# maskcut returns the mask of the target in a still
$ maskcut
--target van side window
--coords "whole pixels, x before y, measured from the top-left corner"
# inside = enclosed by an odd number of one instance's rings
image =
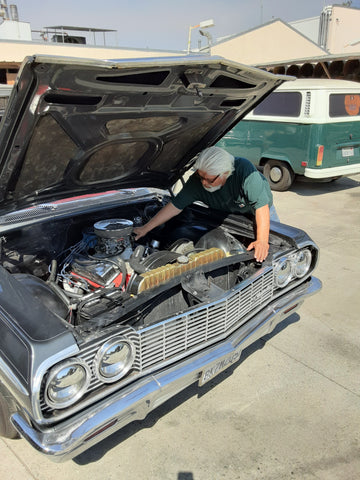
[[[335,117],[360,116],[360,94],[330,94],[329,109],[329,117]]]
[[[278,116],[293,117],[299,117],[301,109],[301,103],[302,97],[300,92],[273,92],[263,101],[254,109],[253,114],[256,115]]]

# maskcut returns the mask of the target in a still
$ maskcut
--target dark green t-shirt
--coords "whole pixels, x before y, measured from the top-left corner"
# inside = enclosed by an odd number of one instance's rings
[[[227,212],[249,214],[254,215],[256,209],[263,207],[267,204],[271,206],[273,202],[273,198],[269,184],[265,178],[255,167],[251,162],[243,158],[236,158],[234,165],[235,169],[222,188],[214,192],[209,192],[204,189],[199,178],[196,174],[192,175],[178,194],[172,201],[173,205],[177,208],[181,210],[196,201],[200,201],[214,209]]]

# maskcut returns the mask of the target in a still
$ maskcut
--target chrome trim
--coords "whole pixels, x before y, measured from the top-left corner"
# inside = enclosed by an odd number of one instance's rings
[[[71,357],[77,356],[79,349],[78,345],[74,341],[74,344],[49,357],[43,362],[39,366],[33,375],[32,389],[33,393],[31,397],[33,413],[36,420],[41,422],[42,417],[41,406],[39,400],[41,393],[41,387],[43,380],[44,375],[55,365]]]
[[[217,364],[232,352],[237,352],[272,331],[276,325],[298,309],[305,298],[314,294],[321,288],[321,282],[315,277],[304,283],[279,299],[271,303],[238,329],[227,339],[196,353],[189,357],[152,375],[140,379],[94,405],[80,412],[71,419],[48,428],[40,429],[31,426],[20,413],[15,413],[11,419],[15,427],[24,438],[36,449],[57,463],[74,457],[98,442],[131,422],[144,419],[147,414],[188,386],[199,380],[204,369],[208,369]]]

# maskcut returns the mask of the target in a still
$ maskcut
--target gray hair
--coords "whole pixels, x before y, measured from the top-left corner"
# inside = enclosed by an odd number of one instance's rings
[[[229,171],[229,175],[233,172],[234,168],[234,156],[229,153],[220,147],[213,146],[203,150],[199,155],[195,163],[194,168],[205,172],[211,175],[220,175]]]

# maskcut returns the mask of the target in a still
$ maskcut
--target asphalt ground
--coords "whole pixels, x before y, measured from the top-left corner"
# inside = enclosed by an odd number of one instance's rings
[[[298,314],[294,314],[277,327],[273,333],[245,350],[236,367],[225,371],[204,387],[192,386],[150,414],[145,421],[131,424],[73,460],[57,465],[39,454],[23,440],[0,440],[0,480],[116,479],[203,480],[237,479],[246,480],[360,480],[360,382],[359,376],[360,354],[359,314],[360,306],[360,175],[330,183],[310,183],[296,182],[289,192],[274,192],[275,205],[282,222],[304,229],[320,247],[321,255],[316,274],[323,282],[323,290],[305,302]]]

